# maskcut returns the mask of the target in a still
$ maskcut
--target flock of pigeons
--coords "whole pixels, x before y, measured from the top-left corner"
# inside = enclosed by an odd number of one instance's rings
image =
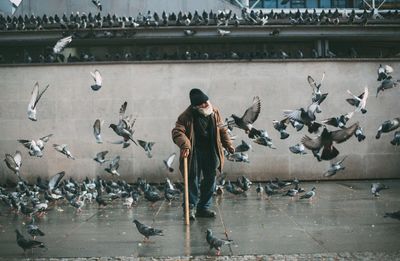
[[[31,235],[32,239],[27,238],[16,228],[17,243],[24,251],[35,248],[45,248],[44,243],[36,240],[36,236],[44,236],[44,232],[40,230],[34,219],[42,217],[50,207],[60,201],[66,202],[80,214],[86,202],[96,202],[100,208],[117,199],[121,199],[123,205],[130,208],[142,197],[153,204],[164,199],[170,202],[179,199],[183,189],[180,183],[173,184],[168,178],[164,184],[157,187],[147,183],[145,179],[139,178],[135,184],[129,184],[122,180],[118,171],[120,156],[106,158],[108,151],[99,151],[94,159],[100,165],[105,165],[104,170],[118,181],[106,181],[99,176],[91,180],[87,178],[80,183],[72,178],[64,179],[65,171],[57,173],[48,180],[44,180],[38,177],[35,184],[28,184],[21,173],[22,154],[18,149],[14,155],[5,154],[5,163],[19,180],[14,192],[0,186],[0,197],[2,202],[12,210],[32,220],[26,227],[27,233]],[[328,95],[322,92],[321,88],[324,78],[318,83],[310,75],[307,80],[312,88],[311,104],[306,108],[284,111],[284,119],[273,122],[273,126],[280,134],[282,140],[290,136],[286,129],[290,123],[298,132],[306,125],[309,133],[320,133],[315,137],[304,136],[299,144],[291,146],[289,150],[296,154],[306,154],[305,148],[311,150],[318,161],[332,160],[331,166],[323,175],[331,176],[344,169],[343,164],[345,157],[337,161],[332,161],[340,154],[332,143],[343,143],[354,135],[361,142],[366,138],[361,127],[357,121],[347,128],[346,124],[355,113],[367,113],[366,107],[369,91],[367,87],[359,96],[349,91],[348,103],[355,108],[352,112],[322,120],[317,120],[316,114],[321,112],[321,105]],[[261,111],[261,101],[259,97],[255,97],[252,104],[241,117],[233,114],[227,119],[224,125],[231,131],[235,128],[242,129],[254,143],[274,149],[273,141],[265,130],[258,129],[253,126]],[[108,125],[121,140],[115,143],[122,144],[122,148],[128,148],[132,143],[142,147],[148,157],[152,158],[152,148],[155,143],[134,138],[134,126],[136,119],[131,115],[126,115],[127,101],[120,106],[118,122]],[[256,190],[261,197],[265,194],[270,197],[279,193],[292,198],[300,193],[304,193],[298,198],[312,200],[315,195],[315,186],[308,192],[301,188],[297,179],[292,182],[285,182],[278,179],[267,183],[264,187],[258,184]],[[250,189],[251,181],[243,176],[238,179],[236,185],[227,180],[223,173],[219,179],[215,194],[220,195],[226,191],[235,195],[244,193]],[[378,80],[380,84],[375,96],[397,86],[399,82],[392,77],[393,68],[388,65],[378,67]],[[17,141],[26,148],[31,157],[42,157],[45,146],[54,135],[50,134],[36,140],[30,139],[21,139]],[[28,118],[33,121],[38,121],[38,107],[41,98],[49,87],[48,85],[41,90],[39,84],[35,82],[27,111]],[[232,155],[226,152],[227,159],[236,162],[250,162],[246,153],[252,146],[243,140]],[[145,236],[145,241],[151,236],[162,235],[162,230],[151,227],[134,219],[138,232]],[[400,118],[384,121],[378,128],[376,139],[380,138],[381,134],[393,131],[400,126]],[[229,240],[215,238],[209,228],[206,239],[211,249],[215,248],[219,255],[222,246],[233,242]],[[100,119],[96,119],[93,126],[93,135],[96,143],[103,143],[101,132],[104,122]],[[92,90],[99,91],[102,86],[102,77],[99,69],[89,73],[93,79]],[[67,144],[54,144],[53,149],[71,159],[75,159]],[[57,42],[53,48],[55,56],[73,39],[66,37]],[[174,172],[173,163],[177,154],[173,153],[163,161],[166,171]],[[379,196],[379,192],[388,187],[380,183],[372,183],[370,192],[375,196]],[[391,143],[396,146],[400,145],[400,131],[396,131]],[[385,214],[395,218],[400,218],[400,211]],[[328,130],[327,125],[335,126],[338,130]],[[160,191],[165,191],[162,196]]]

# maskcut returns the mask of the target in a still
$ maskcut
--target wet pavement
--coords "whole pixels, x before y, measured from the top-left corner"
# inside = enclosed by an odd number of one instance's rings
[[[127,210],[118,199],[104,209],[99,209],[96,203],[85,205],[81,213],[76,213],[73,208],[65,203],[53,206],[43,218],[37,220],[37,224],[46,235],[36,239],[45,243],[48,250],[38,249],[24,253],[16,243],[15,228],[17,228],[27,236],[24,226],[28,221],[23,216],[12,213],[2,204],[0,208],[0,259],[5,260],[25,258],[67,258],[110,257],[117,257],[121,260],[130,260],[136,257],[155,257],[164,260],[187,259],[191,256],[198,260],[210,256],[215,256],[215,250],[209,251],[204,232],[210,227],[217,237],[225,238],[224,231],[235,244],[223,248],[221,260],[238,258],[248,260],[298,260],[321,259],[396,260],[400,259],[400,220],[383,217],[386,212],[400,211],[400,180],[386,180],[380,181],[391,188],[382,191],[379,198],[372,197],[370,186],[373,181],[354,181],[304,182],[300,185],[307,191],[316,186],[316,196],[313,201],[279,195],[275,195],[268,199],[259,199],[255,191],[255,185],[244,195],[232,195],[227,192],[220,198],[216,198],[215,209],[218,215],[215,219],[199,218],[188,226],[184,226],[181,203],[177,201],[170,206],[164,202],[157,202],[153,207],[143,198],[136,207]],[[142,243],[143,239],[132,222],[133,218],[164,231],[164,236],[152,237],[150,243]]]

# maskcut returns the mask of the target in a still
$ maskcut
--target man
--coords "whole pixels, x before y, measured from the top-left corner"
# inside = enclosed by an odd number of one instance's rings
[[[215,189],[216,181],[216,170],[222,171],[224,160],[223,147],[231,153],[234,153],[234,149],[226,128],[222,127],[222,121],[218,109],[214,108],[210,102],[208,96],[199,89],[194,88],[189,93],[191,105],[178,117],[175,128],[172,131],[172,138],[174,142],[180,149],[180,169],[183,174],[183,158],[188,158],[188,181],[190,213],[189,215],[191,220],[195,220],[195,217],[215,217],[216,213],[211,210],[213,193]],[[200,183],[201,173],[203,177]]]

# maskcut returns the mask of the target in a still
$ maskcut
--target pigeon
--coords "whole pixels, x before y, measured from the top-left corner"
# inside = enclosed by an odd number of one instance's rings
[[[359,142],[363,141],[364,140],[366,136],[365,137],[364,132],[362,128],[362,127],[359,126],[356,130],[354,134],[357,138]]]
[[[92,0],[92,2],[96,7],[99,11],[102,11],[102,5],[100,1],[101,0]]]
[[[249,158],[248,160],[248,155],[242,152],[236,152],[232,154],[229,154],[227,155],[227,159],[230,161],[237,162],[241,162],[250,163]]]
[[[233,184],[228,180],[225,184],[225,189],[229,192],[236,195],[241,194],[245,193],[243,192],[245,191],[241,188]]]
[[[136,225],[138,232],[144,236],[144,241],[148,240],[151,236],[163,236],[163,230],[159,229],[153,228],[144,224],[140,223],[138,220],[134,219],[133,221]]]
[[[284,194],[282,195],[284,196],[288,196],[292,198],[296,196],[298,192],[296,189],[292,188],[290,189]]]
[[[274,120],[273,121],[273,127],[280,132],[280,139],[285,139],[289,137],[289,135],[286,131],[287,124],[289,120],[288,118],[284,118],[284,119],[280,121]]]
[[[295,120],[308,126],[308,131],[311,133],[317,132],[321,124],[320,124],[314,121],[316,120],[315,114],[317,110],[321,110],[319,108],[319,102],[315,102],[313,103],[307,107],[307,111],[303,108],[301,108],[297,110],[286,110],[284,111],[284,115],[285,117],[290,119]]]
[[[377,81],[381,81],[384,80],[389,77],[389,75],[393,72],[393,68],[392,67],[388,65],[382,66],[382,64],[380,64],[378,70],[377,69],[378,76]]]
[[[56,150],[67,156],[67,158],[70,158],[74,160],[76,159],[72,156],[71,152],[67,149],[67,147],[69,145],[65,144],[57,145],[59,144],[53,144],[53,146],[55,149]]]
[[[312,200],[316,193],[315,192],[316,187],[312,187],[311,191],[309,191],[303,195],[300,196],[300,199],[307,199]]]
[[[334,131],[330,131],[324,128],[320,136],[312,139],[306,135],[302,138],[301,143],[308,149],[313,150],[318,150],[323,149],[321,156],[321,160],[330,160],[336,157],[340,152],[333,146],[333,142],[340,143],[344,142],[350,138],[355,132],[359,126],[358,121],[349,127]]]
[[[347,122],[351,119],[354,114],[354,112],[349,112],[348,114],[342,115],[338,117],[332,117],[321,121],[321,123],[326,123],[324,124],[330,125],[335,127],[344,128]]]
[[[375,137],[378,139],[380,138],[382,132],[385,133],[387,133],[396,129],[400,126],[400,118],[395,118],[392,120],[388,120],[382,123],[378,129],[378,131]]]
[[[233,121],[231,121],[227,120],[227,125],[230,126],[237,127],[244,130],[249,136],[249,138],[253,138],[258,135],[258,136],[261,134],[260,131],[255,129],[252,125],[257,119],[260,113],[261,107],[261,102],[258,96],[257,96],[253,98],[253,102],[251,106],[247,109],[241,118],[234,114],[231,115]]]
[[[292,127],[296,129],[296,131],[301,131],[303,129],[304,125],[304,124],[298,121],[291,119],[289,119],[290,123],[291,123]]]
[[[184,30],[184,34],[187,36],[192,36],[197,33],[196,32],[196,31],[188,29],[186,30]]]
[[[37,111],[37,105],[40,99],[49,86],[48,84],[41,93],[40,91],[39,93],[39,86],[38,82],[36,82],[32,91],[31,98],[30,102],[29,103],[27,112],[28,114],[28,118],[33,121],[37,121],[37,115],[36,117]]]
[[[102,143],[103,143],[101,136],[101,126],[103,125],[104,121],[100,121],[100,119],[96,119],[93,126],[93,133],[95,137],[97,143],[101,144]]]
[[[19,231],[18,229],[15,230],[16,234],[16,238],[18,246],[20,246],[24,251],[24,253],[27,249],[40,248],[46,248],[43,242],[41,242],[33,240],[26,239]]]
[[[147,158],[152,158],[152,153],[151,153],[153,145],[154,147],[155,142],[149,142],[142,140],[137,140],[140,146],[145,150],[146,154],[149,157]]]
[[[230,34],[231,32],[231,31],[219,29],[217,29],[217,33],[222,37]]]
[[[272,140],[269,136],[267,132],[268,131],[263,130],[259,130],[261,134],[253,139],[253,142],[257,143],[257,144],[269,147],[272,149],[276,149],[277,148],[273,145]]]
[[[62,172],[57,173],[51,177],[51,178],[48,183],[48,191],[51,192],[59,186],[61,180],[65,175],[65,171],[60,171]]]
[[[36,237],[39,236],[44,236],[45,234],[45,233],[41,231],[37,225],[35,223],[35,219],[33,216],[30,223],[26,225],[27,233],[31,235],[31,237],[35,240]]]
[[[120,173],[117,171],[119,167],[119,164],[120,156],[116,156],[109,164],[107,168],[104,169],[113,176],[120,176]]]
[[[243,140],[242,139],[242,143],[235,148],[235,152],[245,152],[251,149],[251,145],[247,143]]]
[[[307,80],[313,91],[312,96],[312,101],[313,103],[317,102],[322,103],[322,102],[326,97],[329,94],[325,93],[323,95],[320,89],[322,84],[325,77],[325,71],[322,76],[322,78],[319,84],[310,76],[307,77]]]
[[[394,137],[392,141],[391,142],[392,145],[399,146],[400,144],[400,131],[396,131],[394,134]]]
[[[163,160],[164,163],[169,172],[173,172],[175,170],[172,167],[172,165],[176,156],[176,153],[172,153],[166,160]]]
[[[248,191],[250,189],[250,185],[252,185],[252,183],[247,177],[243,176],[237,178],[237,183],[238,187],[239,187],[244,191]]]
[[[258,183],[256,188],[256,192],[258,197],[262,197],[264,189],[261,184],[262,183]]]
[[[361,111],[363,115],[364,114],[368,111],[364,108],[366,107],[366,103],[368,96],[368,87],[364,87],[364,92],[358,96],[357,96],[353,94],[348,90],[346,91],[354,98],[349,98],[345,100],[351,105],[356,107],[355,111],[357,112]]]
[[[332,162],[330,167],[324,174],[325,177],[330,177],[336,174],[338,171],[346,169],[345,168],[345,167],[341,165],[346,158],[347,156],[344,157],[344,158],[336,162],[333,163]]]
[[[102,87],[102,77],[99,71],[97,69],[93,72],[95,73],[91,72],[90,71],[91,77],[92,75],[94,82],[95,80],[95,84],[91,85],[92,90],[97,91]]]
[[[379,192],[384,189],[388,189],[389,187],[381,183],[372,183],[371,186],[371,192],[375,197],[379,197],[380,196]]]
[[[377,97],[378,97],[379,92],[384,91],[387,89],[390,89],[394,87],[397,87],[399,83],[398,83],[400,80],[395,81],[395,80],[392,79],[392,77],[387,77],[389,78],[384,79],[381,83],[377,88],[376,98]]]
[[[129,140],[133,141],[137,146],[136,142],[133,138],[133,132],[134,134],[133,126],[136,120],[137,119],[133,119],[132,115],[128,116],[125,116],[125,112],[127,107],[127,102],[125,101],[122,105],[120,109],[119,116],[119,120],[118,125],[112,124],[111,123],[109,127],[113,129],[116,134],[124,138],[124,143],[123,148],[125,148],[129,146]]]
[[[307,151],[306,153],[304,145],[300,143],[301,144],[297,144],[293,146],[290,146],[289,149],[292,153],[297,154],[307,154]]]
[[[54,55],[55,54],[59,54],[70,42],[71,44],[72,38],[72,36],[68,36],[64,38],[63,38],[58,41],[57,42],[53,48]]]
[[[108,161],[110,160],[106,160],[105,157],[105,155],[109,152],[107,151],[102,151],[98,153],[97,153],[95,158],[93,159],[97,162],[101,164],[107,161]]]
[[[385,213],[384,217],[387,218],[385,217],[389,217],[391,218],[400,220],[400,211],[395,211],[397,212],[389,212]]]
[[[271,186],[270,184],[266,184],[264,188],[265,188],[265,192],[269,198],[270,197],[273,195],[276,194],[276,190],[275,192],[274,190]]]
[[[31,140],[19,139],[18,142],[19,142],[29,149],[29,155],[31,156],[42,157],[43,155],[42,150],[43,152],[44,147],[44,143],[48,141],[49,139],[53,134],[50,134],[43,137],[42,137],[35,141],[36,140]]]
[[[20,168],[22,164],[22,159],[21,152],[17,150],[13,157],[11,154],[5,154],[5,162],[8,168],[14,172],[18,177],[21,180],[19,181],[23,181],[20,175]]]
[[[206,236],[206,240],[210,247],[210,252],[213,248],[217,250],[216,255],[219,256],[221,251],[221,247],[224,245],[228,245],[233,243],[233,241],[231,240],[225,240],[214,237],[211,229],[207,229]]]

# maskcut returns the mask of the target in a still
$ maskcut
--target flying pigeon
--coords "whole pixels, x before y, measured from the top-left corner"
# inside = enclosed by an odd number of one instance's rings
[[[43,152],[44,147],[44,143],[48,141],[49,139],[53,134],[50,134],[43,137],[42,137],[35,141],[36,140],[31,140],[19,139],[18,142],[19,142],[29,149],[29,155],[31,156],[42,157],[43,155],[42,150]]]
[[[324,124],[330,125],[335,127],[344,128],[347,122],[351,119],[354,114],[354,112],[350,112],[344,115],[340,115],[339,117],[332,117],[321,121],[321,123],[326,123]]]
[[[361,111],[364,114],[368,111],[365,109],[368,96],[368,89],[366,86],[364,89],[364,92],[358,96],[357,96],[353,94],[348,90],[346,91],[354,98],[349,98],[345,100],[351,105],[356,107],[355,111],[357,112]]]
[[[300,143],[301,144],[297,144],[293,146],[290,146],[289,149],[292,153],[297,154],[307,154],[307,151],[306,153],[304,145]]]
[[[382,66],[382,64],[380,64],[377,71],[378,75],[377,81],[381,81],[389,77],[390,74],[394,71],[392,67],[388,65]]]
[[[400,118],[395,118],[392,120],[388,120],[382,123],[378,129],[378,131],[376,135],[376,139],[379,139],[381,135],[382,131],[383,133],[387,133],[396,129],[400,126]]]
[[[100,121],[100,119],[96,119],[93,126],[93,133],[95,137],[97,143],[103,143],[101,136],[101,126],[103,125],[104,121]]]
[[[288,118],[284,118],[284,119],[280,121],[274,120],[273,121],[273,126],[276,130],[280,132],[280,139],[285,139],[289,137],[289,135],[286,131],[287,124],[289,120]]]
[[[251,145],[247,143],[243,140],[242,139],[242,143],[235,148],[235,152],[245,152],[251,149]]]
[[[96,7],[99,11],[102,11],[102,5],[100,1],[101,0],[92,0],[92,2]]]
[[[253,138],[253,142],[257,143],[257,144],[269,147],[272,149],[276,149],[277,148],[273,145],[272,140],[268,135],[267,131],[263,130],[259,130],[261,134],[254,139]]]
[[[63,154],[67,156],[67,158],[71,158],[71,159],[75,160],[75,159],[72,155],[70,151],[69,151],[67,147],[69,145],[65,144],[57,145],[59,144],[53,144],[53,146],[55,149],[56,150]]]
[[[377,97],[378,97],[379,92],[384,91],[387,89],[390,89],[394,87],[397,87],[399,83],[398,83],[400,80],[393,80],[391,76],[382,81],[381,83],[377,88],[376,98]]]
[[[142,140],[138,140],[139,145],[145,150],[146,154],[149,157],[147,158],[152,158],[152,153],[151,153],[153,145],[154,147],[155,142],[150,142]]]
[[[315,191],[316,187],[312,187],[311,191],[309,191],[303,195],[300,196],[300,199],[307,199],[312,200],[312,199],[315,195],[316,194]]]
[[[295,120],[308,126],[308,130],[310,133],[317,132],[321,124],[320,124],[314,121],[316,120],[315,114],[317,110],[321,110],[319,108],[319,102],[315,102],[313,103],[307,107],[307,111],[303,108],[301,108],[297,110],[286,110],[284,111],[284,115],[285,117],[290,119]]]
[[[176,154],[177,153],[173,153],[165,160],[163,160],[164,163],[166,167],[169,171],[169,172],[173,172],[175,170],[172,167],[172,165],[174,161]]]
[[[379,192],[384,189],[388,189],[389,187],[381,183],[372,183],[371,186],[371,192],[375,197],[379,197],[380,196]]]
[[[125,148],[129,146],[129,140],[133,141],[137,146],[136,142],[133,138],[133,132],[134,134],[133,126],[135,123],[136,119],[133,118],[132,115],[128,116],[125,116],[125,112],[127,107],[127,102],[125,101],[122,105],[120,109],[119,116],[119,121],[117,125],[111,123],[109,127],[113,129],[116,134],[124,138],[124,143],[123,148]]]
[[[207,229],[206,236],[206,240],[210,247],[209,251],[210,249],[210,252],[213,248],[217,250],[216,255],[220,256],[221,248],[223,245],[228,245],[233,243],[233,241],[231,240],[225,240],[214,237],[211,229]]]
[[[330,177],[336,174],[338,171],[346,169],[345,168],[345,167],[341,165],[346,158],[347,156],[344,157],[344,158],[339,161],[333,163],[332,162],[330,167],[324,174],[325,177]]]
[[[20,175],[20,168],[22,164],[22,159],[21,152],[17,150],[13,157],[11,154],[5,154],[5,162],[8,168],[12,170],[18,177],[22,182],[22,179]]]
[[[37,105],[40,99],[49,86],[48,84],[41,93],[40,91],[39,93],[39,86],[38,82],[36,82],[32,91],[31,98],[30,102],[29,103],[27,112],[28,114],[28,118],[33,121],[37,121],[37,115],[36,117],[37,111]]]
[[[72,36],[68,36],[68,37],[63,38],[58,41],[57,42],[53,48],[54,55],[55,54],[59,54],[72,40]]]
[[[302,138],[301,143],[308,149],[313,150],[318,150],[323,149],[321,156],[321,160],[330,160],[336,157],[340,152],[333,146],[333,142],[341,143],[349,139],[355,132],[359,126],[358,121],[349,127],[334,131],[330,131],[324,128],[320,136],[312,139],[306,135]]]
[[[151,236],[163,236],[163,230],[154,228],[151,227],[141,223],[139,221],[135,219],[133,222],[134,224],[135,222],[138,232],[144,236],[144,241],[148,240]]]
[[[109,173],[114,176],[120,176],[120,173],[118,173],[119,164],[120,156],[116,156],[109,164],[107,168],[104,169]]]
[[[65,175],[65,171],[60,171],[62,172],[57,173],[51,177],[48,183],[48,191],[51,192],[58,187],[59,184],[61,180],[64,176]]]
[[[294,129],[295,127],[296,131],[301,131],[303,129],[304,125],[304,124],[298,121],[291,119],[289,119],[290,122]]]
[[[320,89],[322,84],[325,77],[325,71],[322,76],[322,78],[319,84],[310,76],[307,77],[307,80],[313,91],[312,96],[312,101],[313,103],[318,102],[320,105],[324,99],[327,97],[328,93],[324,93],[323,95]]]
[[[250,163],[249,158],[248,160],[248,155],[242,152],[236,152],[232,154],[229,154],[227,155],[227,159],[230,161],[237,162],[241,162]]]
[[[24,253],[27,249],[40,248],[46,248],[43,242],[41,242],[33,240],[26,239],[19,231],[18,229],[15,230],[16,234],[16,238],[18,246],[20,246],[24,251]]]
[[[109,152],[107,151],[102,151],[98,153],[97,153],[95,158],[93,159],[97,162],[101,164],[107,161],[109,161],[105,159],[105,155]]]
[[[392,145],[399,146],[400,144],[400,131],[396,131],[394,134],[394,137],[392,141],[391,142]]]
[[[92,85],[91,86],[92,90],[96,91],[100,89],[102,86],[102,77],[99,71],[97,69],[93,72],[95,73],[91,72],[90,73],[93,78],[93,80],[96,82]]]
[[[359,142],[363,141],[365,138],[364,132],[362,128],[362,127],[359,126],[356,130],[354,134],[357,138]]]

